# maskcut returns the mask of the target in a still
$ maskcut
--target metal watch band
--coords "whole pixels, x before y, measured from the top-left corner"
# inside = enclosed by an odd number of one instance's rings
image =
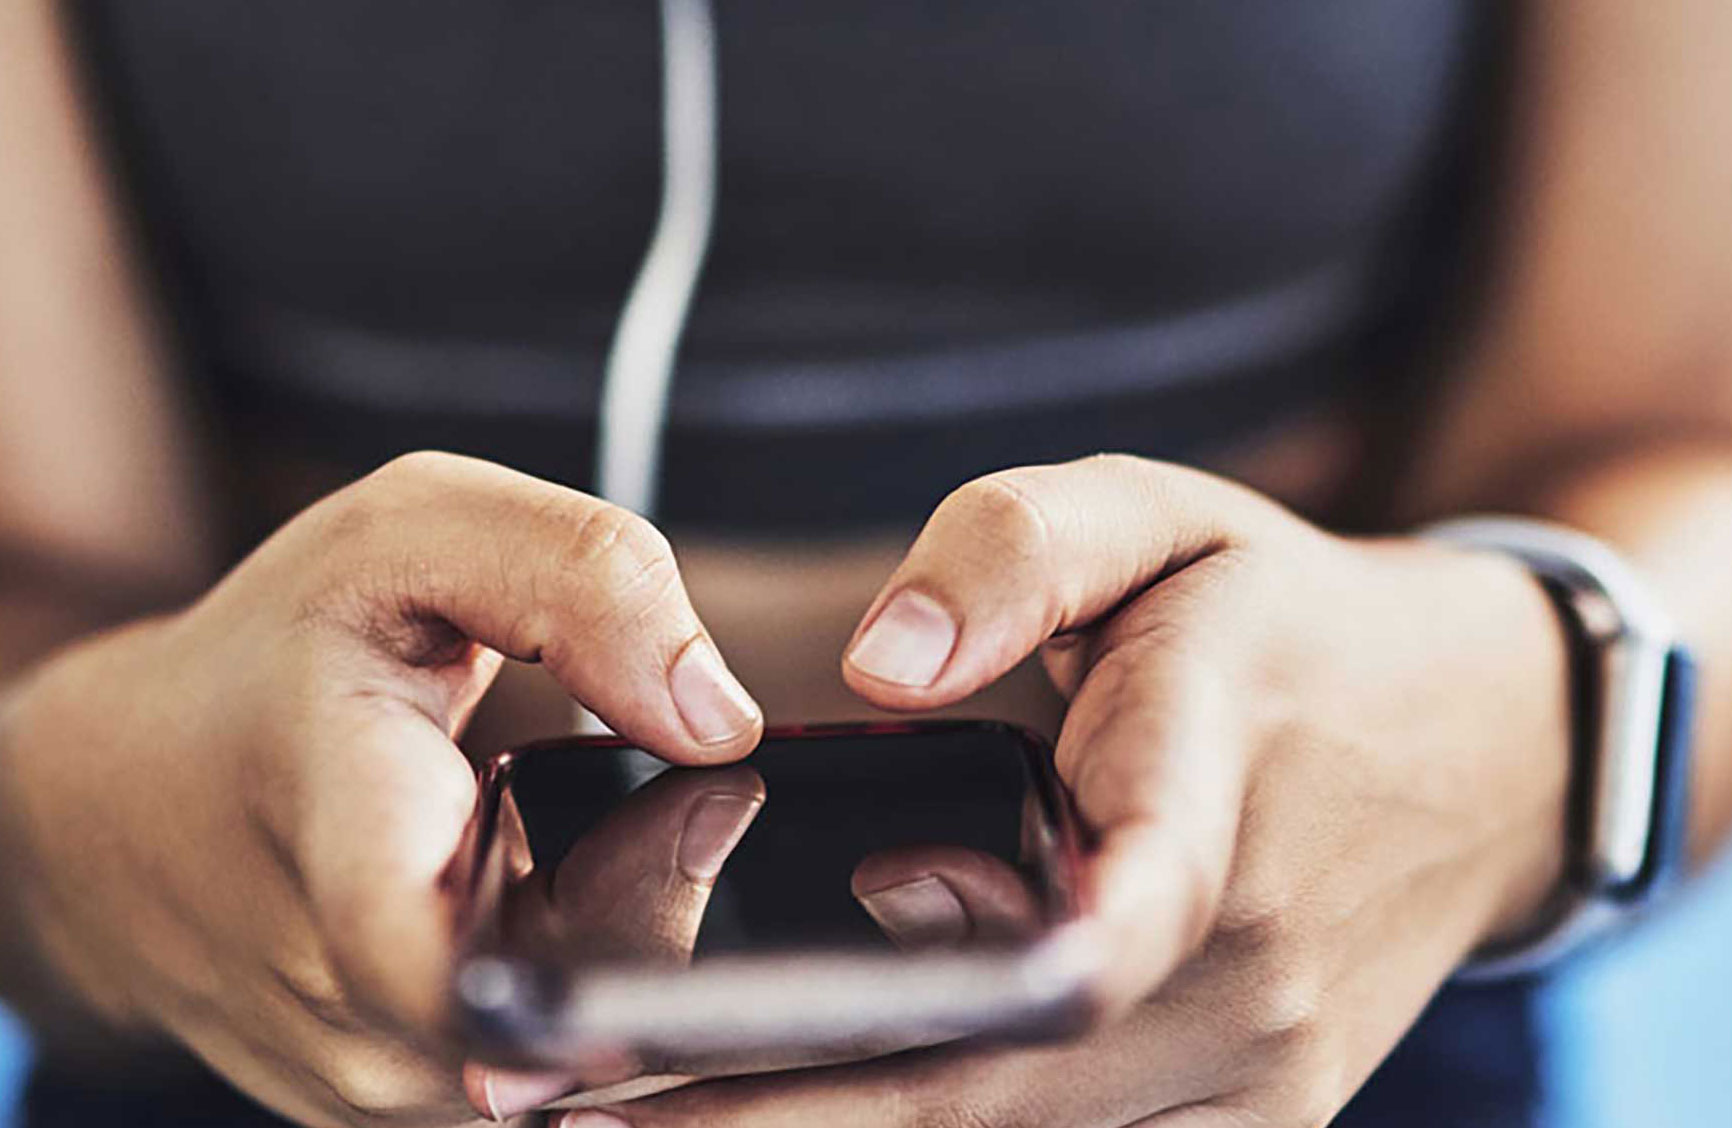
[[[1508,554],[1520,560],[1545,586],[1558,608],[1572,641],[1572,765],[1569,858],[1563,882],[1529,934],[1474,955],[1457,976],[1462,980],[1487,981],[1535,973],[1619,924],[1663,891],[1682,872],[1688,804],[1689,742],[1694,690],[1694,664],[1667,615],[1636,573],[1611,548],[1590,537],[1546,522],[1502,517],[1481,517],[1450,521],[1421,530],[1421,536],[1467,548]]]

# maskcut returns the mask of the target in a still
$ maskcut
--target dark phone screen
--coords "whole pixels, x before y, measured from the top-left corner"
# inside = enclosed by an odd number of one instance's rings
[[[636,749],[560,740],[517,752],[509,777],[510,802],[500,822],[521,821],[501,836],[517,836],[533,865],[509,884],[503,930],[491,946],[508,950],[562,936],[576,941],[633,918],[664,925],[695,958],[727,953],[804,949],[892,949],[896,946],[854,893],[855,871],[870,858],[890,862],[890,872],[917,876],[961,872],[967,885],[1018,883],[1025,901],[1049,916],[1063,896],[1057,862],[1066,821],[1045,746],[1020,730],[995,724],[942,722],[895,727],[814,729],[771,734],[741,766],[670,770]],[[706,902],[696,905],[665,879],[693,798],[722,783],[739,791],[744,770],[755,774],[764,802],[721,868]],[[630,937],[615,937],[596,958],[632,958]],[[665,956],[669,939],[647,945],[646,958]]]

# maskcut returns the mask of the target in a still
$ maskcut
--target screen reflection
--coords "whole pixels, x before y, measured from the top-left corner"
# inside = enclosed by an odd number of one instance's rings
[[[892,953],[898,950],[1006,945],[1026,938],[1063,912],[1067,895],[1051,857],[1057,843],[1048,764],[1014,729],[938,725],[869,732],[818,729],[771,735],[745,763],[713,768],[666,768],[637,749],[573,740],[551,741],[518,750],[492,766],[484,798],[471,947],[568,967],[675,963],[712,956],[807,950]]]

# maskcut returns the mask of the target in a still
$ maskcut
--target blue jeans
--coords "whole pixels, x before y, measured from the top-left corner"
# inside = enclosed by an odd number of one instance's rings
[[[1540,1073],[1533,990],[1523,985],[1489,988],[1452,988],[1443,993],[1336,1123],[1339,1128],[1534,1128],[1539,1109]],[[281,1128],[284,1122],[250,1104],[212,1075],[192,1083],[146,1090],[95,1088],[88,1077],[58,1076],[51,1064],[35,1075],[26,1096],[24,1124],[44,1128],[110,1128],[118,1123],[133,1128],[183,1128],[190,1125],[213,1128]]]

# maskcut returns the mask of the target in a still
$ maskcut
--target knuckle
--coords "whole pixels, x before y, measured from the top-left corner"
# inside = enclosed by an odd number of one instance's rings
[[[362,1025],[355,1015],[348,990],[329,963],[321,959],[307,959],[288,962],[275,969],[275,976],[285,993],[299,1006],[324,1026],[343,1031],[358,1031]]]
[[[1239,992],[1232,1016],[1238,1039],[1248,1050],[1247,1059],[1257,1062],[1262,1069],[1288,1074],[1307,1074],[1320,1049],[1324,1038],[1322,1007],[1324,996],[1320,977],[1304,962],[1289,952],[1279,957],[1251,957],[1237,974],[1247,987]]]
[[[1221,905],[1217,938],[1224,955],[1261,967],[1277,967],[1319,947],[1318,920],[1328,915],[1327,905],[1315,882],[1307,882],[1296,875],[1289,855],[1271,840],[1270,811],[1264,800],[1271,783],[1266,773],[1250,780],[1242,808],[1238,848],[1233,859]]]
[[[956,518],[978,543],[999,558],[1015,561],[1040,560],[1048,551],[1052,537],[1051,524],[1042,502],[1031,488],[1028,471],[1012,470],[998,472],[972,481],[958,488],[939,506],[939,516]]]
[[[1230,888],[1223,900],[1216,941],[1223,955],[1246,961],[1275,960],[1292,943],[1293,917],[1297,895],[1290,887],[1290,882],[1249,874],[1247,862],[1241,858],[1236,864]]]
[[[651,618],[677,598],[682,589],[677,563],[667,538],[647,520],[619,506],[596,505],[574,521],[562,513],[554,518],[564,524],[550,539],[554,567],[529,566],[532,595],[527,610],[511,634],[515,652],[534,653],[555,669],[567,662],[585,638],[621,633]],[[507,568],[526,566],[521,562],[507,562]],[[555,630],[556,621],[574,629]]]
[[[327,547],[347,547],[364,544],[371,540],[388,511],[378,490],[370,488],[365,480],[342,491],[312,511],[319,518],[316,527],[319,540]]]
[[[1312,1068],[1292,1072],[1262,1089],[1250,1104],[1257,1123],[1282,1128],[1324,1128],[1334,1120],[1344,1102],[1340,1070],[1321,1060],[1310,1063]]]
[[[565,558],[590,574],[592,583],[598,583],[612,594],[629,590],[646,578],[673,571],[675,566],[671,547],[665,536],[648,521],[631,511],[613,505],[601,505],[593,509],[579,521],[562,547]]]
[[[1141,508],[1148,518],[1173,517],[1185,511],[1184,501],[1188,491],[1195,486],[1193,478],[1198,472],[1170,463],[1124,453],[1104,452],[1082,458],[1072,465],[1095,480],[1108,482]]]
[[[1319,998],[1313,984],[1306,977],[1288,974],[1274,977],[1251,1007],[1249,1017],[1256,1042],[1267,1058],[1279,1065],[1303,1066],[1315,1056],[1320,1039]]]
[[[679,570],[669,542],[652,524],[629,511],[609,506],[584,523],[571,550],[585,562],[595,589],[589,595],[603,597],[594,603],[605,620],[636,622],[653,613],[680,590]]]
[[[398,456],[333,495],[322,508],[328,510],[324,531],[329,538],[345,541],[373,532],[379,525],[408,507],[430,490],[447,488],[452,484],[465,460],[457,456],[435,451],[420,451]]]
[[[485,465],[473,459],[441,451],[423,450],[399,455],[327,499],[330,511],[324,530],[329,537],[350,540],[359,534],[369,534],[403,516],[418,514],[426,504],[437,499],[448,503],[456,490],[477,487],[477,469]]]
[[[407,483],[448,482],[460,473],[470,460],[458,455],[436,450],[419,450],[397,456],[375,470],[364,479],[379,485],[393,485]]]
[[[1230,1005],[1220,1011],[1227,1016],[1234,1042],[1244,1048],[1243,1061],[1256,1077],[1278,1077],[1288,1088],[1297,1081],[1320,1076],[1332,1084],[1335,1080],[1326,1010],[1331,976],[1328,959],[1305,922],[1306,914],[1292,895],[1269,894],[1251,898],[1235,886],[1225,896],[1201,958],[1211,971],[1203,977],[1230,991]]]
[[[285,532],[299,537],[299,556],[311,557],[325,567],[316,570],[326,574],[347,572],[371,555],[392,521],[399,491],[377,477],[384,471],[376,471],[314,504],[285,528]]]
[[[1033,1128],[1033,1121],[1010,1110],[991,1107],[973,1098],[953,1096],[945,1100],[924,1105],[904,1121],[910,1128]]]
[[[1169,475],[1174,468],[1171,464],[1163,463],[1141,456],[1117,452],[1098,452],[1077,460],[1076,466],[1143,479],[1158,479],[1165,475]]]
[[[323,1082],[347,1120],[357,1125],[383,1125],[405,1120],[439,1100],[440,1094],[427,1075],[416,1069],[381,1059],[382,1055],[362,1052],[337,1055],[329,1062],[322,1075]]]
[[[449,499],[472,461],[440,452],[425,451],[402,455],[311,507],[293,523],[302,557],[311,557],[317,565],[301,572],[320,579],[306,586],[296,621],[306,626],[332,620],[347,625],[366,624],[407,604],[410,591],[420,591],[436,602],[439,570],[414,552],[415,538],[405,535],[424,514],[431,498]]]
[[[978,1059],[962,1078],[941,1080],[935,1076],[901,1094],[900,1116],[892,1119],[911,1128],[1045,1128],[1053,1122],[1050,1109],[1042,1107],[1038,1084],[1032,1083],[1027,1061],[1014,1055]]]

